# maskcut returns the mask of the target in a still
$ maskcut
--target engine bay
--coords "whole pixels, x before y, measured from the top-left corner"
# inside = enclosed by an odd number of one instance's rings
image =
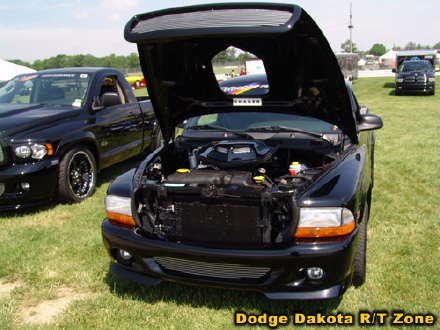
[[[159,154],[151,160],[144,173],[142,189],[138,190],[138,214],[143,224],[142,228],[145,235],[163,240],[210,246],[235,246],[257,248],[290,241],[296,225],[298,211],[294,201],[294,195],[312,183],[326,171],[335,159],[333,155],[324,154],[317,151],[288,149],[275,143],[270,144],[259,140],[222,140],[200,147],[183,144],[170,144],[163,148]]]

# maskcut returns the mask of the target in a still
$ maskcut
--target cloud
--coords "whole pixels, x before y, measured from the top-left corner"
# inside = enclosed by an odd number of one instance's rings
[[[49,5],[45,8],[50,9],[57,9],[61,8],[74,7],[74,3],[70,2],[65,2],[63,3],[59,3],[51,5]]]
[[[123,32],[121,28],[97,28],[93,29],[87,28],[35,28],[13,29],[0,28],[0,34],[2,37],[2,42],[0,48],[0,58],[7,59],[13,59],[18,58],[27,61],[33,61],[37,59],[43,59],[62,54],[72,55],[81,54],[91,54],[99,57],[106,56],[112,53],[119,55],[126,55],[137,51],[135,44],[129,43],[123,39]],[[17,42],[17,40],[21,40],[23,35],[27,36],[25,42]]]
[[[112,13],[114,14],[107,15],[106,18],[107,21],[115,22],[120,20],[121,19],[121,15],[118,13]]]
[[[139,0],[126,0],[122,1],[118,0],[103,0],[99,2],[99,6],[102,8],[107,9],[114,11],[125,11],[130,10],[137,7],[140,3]]]
[[[81,20],[86,20],[90,18],[91,17],[90,12],[86,11],[81,11],[83,12],[75,13],[74,16],[75,17]]]

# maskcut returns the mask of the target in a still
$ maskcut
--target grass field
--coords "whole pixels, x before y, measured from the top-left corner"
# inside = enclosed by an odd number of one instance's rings
[[[0,329],[96,329],[136,330],[142,329],[233,329],[233,311],[294,315],[293,312],[334,314],[340,312],[356,316],[361,311],[387,311],[402,310],[408,313],[433,313],[439,315],[439,198],[440,192],[439,165],[440,119],[439,88],[435,96],[393,96],[393,77],[381,78],[364,78],[355,82],[354,86],[360,103],[368,105],[371,112],[383,116],[384,128],[377,132],[375,183],[369,228],[367,278],[365,285],[359,288],[349,288],[343,298],[324,302],[270,301],[258,293],[193,287],[167,283],[151,288],[124,281],[107,274],[109,260],[102,245],[100,225],[104,217],[103,201],[108,184],[118,174],[134,166],[140,159],[135,159],[103,171],[100,176],[96,195],[79,205],[48,205],[37,209],[0,215]],[[384,327],[372,326],[368,329],[396,328],[388,324]],[[329,327],[324,328],[353,329],[352,326]],[[439,322],[433,327],[417,327],[418,329],[438,328]],[[297,326],[290,323],[285,329],[292,329]]]

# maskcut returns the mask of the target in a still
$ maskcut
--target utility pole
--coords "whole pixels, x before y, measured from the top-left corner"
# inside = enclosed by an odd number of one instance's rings
[[[350,3],[350,22],[348,27],[350,31],[350,53],[354,52],[353,51],[352,33],[353,26],[352,23],[352,3]]]

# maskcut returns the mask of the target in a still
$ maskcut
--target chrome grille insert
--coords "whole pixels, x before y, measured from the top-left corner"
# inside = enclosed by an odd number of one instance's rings
[[[270,272],[270,268],[266,267],[260,267],[236,264],[213,263],[196,261],[169,257],[155,257],[154,260],[162,267],[166,270],[182,272],[182,273],[200,276],[221,278],[230,279],[260,279]]]

